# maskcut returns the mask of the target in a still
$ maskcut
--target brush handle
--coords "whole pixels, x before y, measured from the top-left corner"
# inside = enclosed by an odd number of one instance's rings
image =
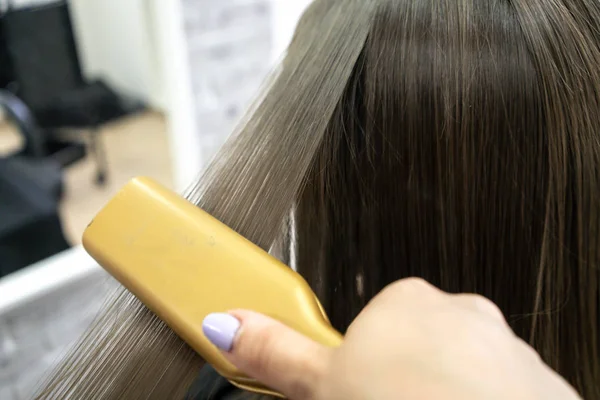
[[[105,269],[140,300],[222,375],[237,385],[244,385],[246,389],[261,393],[273,393],[248,377],[228,362],[221,352],[202,333],[202,321],[208,314],[236,309],[249,309],[269,316],[325,346],[336,347],[342,343],[342,335],[333,329],[318,300],[308,284],[299,274],[207,213],[171,191],[146,178],[136,178],[123,188],[97,215],[84,232],[83,244],[88,253]]]

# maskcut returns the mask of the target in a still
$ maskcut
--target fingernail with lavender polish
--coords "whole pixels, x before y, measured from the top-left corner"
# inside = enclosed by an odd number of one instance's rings
[[[204,334],[215,346],[224,351],[229,352],[232,348],[235,337],[240,326],[239,320],[227,313],[212,313],[205,317],[202,325]]]

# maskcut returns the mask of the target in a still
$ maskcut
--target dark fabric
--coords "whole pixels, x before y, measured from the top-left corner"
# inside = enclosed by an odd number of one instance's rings
[[[96,126],[127,115],[128,111],[124,108],[118,95],[100,79],[89,84],[84,84],[73,90],[58,92],[54,95],[42,106],[36,108],[35,113],[40,125],[46,128],[53,128],[68,127],[75,128]]]
[[[58,162],[51,158],[43,158],[39,159],[20,155],[13,155],[7,160],[10,165],[9,169],[5,164],[0,167],[3,174],[10,173],[17,179],[24,183],[27,182],[37,187],[44,193],[49,194],[54,203],[61,200],[64,188],[62,166]]]
[[[29,176],[30,170],[26,170],[22,165],[15,165],[11,159],[0,159],[0,277],[15,271],[67,249],[70,247],[64,236],[58,212],[58,201],[53,184],[45,188]],[[35,177],[40,179],[47,178],[48,182],[53,178],[51,174]]]
[[[207,364],[202,369],[199,376],[190,389],[185,399],[188,400],[230,400],[249,399],[256,396],[252,394],[237,388],[230,383],[216,372],[211,366]]]
[[[8,50],[8,44],[0,22],[0,88],[7,88],[14,79],[14,76]]]

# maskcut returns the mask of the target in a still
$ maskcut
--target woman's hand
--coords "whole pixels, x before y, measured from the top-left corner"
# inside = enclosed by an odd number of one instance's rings
[[[485,399],[562,400],[579,399],[577,393],[559,376],[543,363],[536,352],[512,332],[498,308],[485,298],[475,295],[450,295],[418,279],[405,279],[390,285],[371,301],[348,329],[342,346],[334,349],[321,346],[278,322],[262,315],[247,311],[235,311],[230,314],[212,314],[204,320],[204,330],[208,338],[225,352],[226,357],[242,371],[294,400],[367,399],[397,399],[476,400]]]

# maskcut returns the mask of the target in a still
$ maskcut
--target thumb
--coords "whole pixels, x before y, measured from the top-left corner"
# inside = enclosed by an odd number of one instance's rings
[[[319,386],[326,374],[332,350],[313,341],[281,323],[273,319],[258,313],[242,310],[238,310],[225,314],[210,314],[203,320],[203,330],[207,338],[224,352],[225,357],[235,366],[249,376],[290,398],[299,400],[315,398]]]

